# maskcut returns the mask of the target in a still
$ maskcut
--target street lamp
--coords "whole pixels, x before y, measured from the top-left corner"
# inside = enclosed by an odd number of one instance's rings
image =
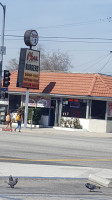
[[[1,86],[2,72],[3,59],[4,51],[5,47],[4,49],[4,36],[5,24],[5,20],[6,6],[4,5],[0,2],[1,7],[2,5],[3,11],[3,17],[2,26],[1,39],[0,53],[0,92],[1,90]]]

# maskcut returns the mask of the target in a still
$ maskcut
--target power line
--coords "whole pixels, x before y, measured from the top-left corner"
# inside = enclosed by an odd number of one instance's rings
[[[57,36],[39,36],[39,38],[52,39],[63,39],[76,40],[110,40],[108,41],[112,40],[112,38],[102,38],[98,37],[100,38],[90,37],[85,38],[87,37],[71,37]],[[24,38],[24,36],[18,35],[5,35],[5,37],[15,37]]]
[[[87,37],[66,37],[62,36],[64,37],[58,36],[39,36],[39,38],[52,39],[64,39],[77,40],[112,40],[112,38],[101,38],[89,37],[85,38]]]
[[[41,42],[49,42],[62,43],[82,43],[95,44],[108,44],[112,43],[112,42],[99,42],[85,41],[67,41],[63,40],[65,41],[51,40],[38,40]],[[6,39],[4,40],[17,41],[23,41],[23,39]]]
[[[95,66],[107,57],[107,58],[111,55],[109,54],[111,53],[107,54],[98,58],[95,62],[85,69],[84,71],[86,71],[90,69],[94,66]]]
[[[108,59],[106,63],[103,65],[105,66],[103,66],[99,69],[98,73],[102,71],[107,65],[112,57],[112,54]]]
[[[5,37],[15,37],[24,38],[24,36],[16,35],[5,35]],[[0,36],[1,36],[1,35],[0,34]]]
[[[89,69],[89,67],[90,69],[92,65],[93,68],[94,65],[106,57],[110,55],[110,53],[106,54],[97,58],[96,58],[93,60],[91,60],[87,62],[77,66],[79,68],[93,62],[93,64],[86,68],[85,70]]]
[[[63,43],[87,43],[100,44],[105,44],[110,43],[108,44],[112,43],[112,42],[98,42],[92,41],[94,42],[90,41],[69,41],[65,40],[67,41],[63,40],[65,41],[59,40],[38,40],[41,42],[50,42]]]
[[[111,16],[109,17],[103,18],[92,20],[84,21],[80,22],[76,22],[65,24],[52,25],[48,26],[38,26],[37,29],[43,29],[56,28],[61,28],[66,27],[70,26],[68,27],[73,26],[77,26],[84,25],[93,24],[100,23],[111,22],[112,20]],[[17,30],[14,29],[12,30],[5,30],[8,31],[23,31],[23,29],[19,30],[15,29]]]
[[[103,38],[87,37],[88,38],[84,37],[79,37],[81,38],[77,37],[72,37],[56,36],[39,36],[40,40],[38,41],[45,42],[58,42],[65,43],[63,42],[68,43],[68,42],[81,43],[96,43],[100,44],[101,42],[101,44],[106,43],[112,43],[111,40],[112,42],[112,38]],[[11,38],[6,38],[6,40],[17,40],[19,39],[15,39],[13,38],[18,38],[20,39],[18,40],[23,40],[24,36],[20,35],[5,35],[5,37],[14,37],[10,39]],[[44,38],[48,40],[43,40],[40,38]],[[59,40],[61,39],[68,39],[66,40]],[[96,40],[103,40],[101,41],[94,41]],[[58,40],[53,40],[55,39],[60,39]],[[105,41],[107,42],[102,42]],[[91,40],[93,41],[90,41]]]

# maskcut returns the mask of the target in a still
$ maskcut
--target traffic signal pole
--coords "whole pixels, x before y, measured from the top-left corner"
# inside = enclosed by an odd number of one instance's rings
[[[1,7],[2,5],[3,11],[3,17],[2,26],[1,39],[1,45],[0,58],[0,92],[1,90],[1,86],[2,72],[3,60],[4,50],[3,52],[4,44],[4,38],[5,24],[5,16],[6,10],[6,6],[4,5],[0,2]]]
[[[10,75],[11,75],[9,71],[10,70],[4,70],[3,84],[3,87],[8,87],[10,84]]]

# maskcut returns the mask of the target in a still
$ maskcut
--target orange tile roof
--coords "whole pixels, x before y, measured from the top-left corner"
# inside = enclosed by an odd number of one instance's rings
[[[40,83],[39,90],[31,89],[30,88],[30,92],[35,93],[46,93],[50,94],[67,95],[84,96],[88,96],[107,97],[112,97],[112,76],[105,75],[99,74],[93,74],[73,73],[67,73],[49,72],[40,72]],[[14,71],[11,75],[10,85],[8,89],[10,93],[11,92],[24,92],[27,90],[24,88],[20,88],[16,87],[17,75],[17,71]]]

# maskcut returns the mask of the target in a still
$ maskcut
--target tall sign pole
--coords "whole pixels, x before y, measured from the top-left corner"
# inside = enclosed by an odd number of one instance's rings
[[[28,127],[27,126],[27,120],[28,114],[28,110],[29,96],[29,89],[27,87],[26,91],[26,95],[25,106],[24,119],[24,128]]]
[[[1,86],[2,72],[3,58],[4,53],[5,51],[4,42],[4,38],[5,24],[5,20],[6,6],[4,5],[0,2],[1,7],[2,5],[3,11],[3,17],[2,26],[1,39],[0,53],[0,92],[1,90]]]
[[[17,87],[21,87],[26,88],[26,99],[25,104],[24,121],[24,128],[28,127],[27,126],[28,109],[29,97],[29,89],[39,89],[39,81],[40,63],[40,52],[32,49],[32,46],[36,46],[38,42],[38,33],[34,30],[29,30],[25,32],[24,37],[24,41],[26,45],[30,47],[31,48],[21,48],[19,64],[18,74],[17,83]]]
[[[24,41],[27,46],[30,46],[30,49],[32,49],[32,46],[36,46],[38,42],[38,33],[34,30],[29,30],[25,32],[24,37]],[[26,99],[25,106],[24,121],[24,128],[28,127],[27,126],[27,124],[28,110],[29,96],[29,88],[27,88],[26,93]]]

